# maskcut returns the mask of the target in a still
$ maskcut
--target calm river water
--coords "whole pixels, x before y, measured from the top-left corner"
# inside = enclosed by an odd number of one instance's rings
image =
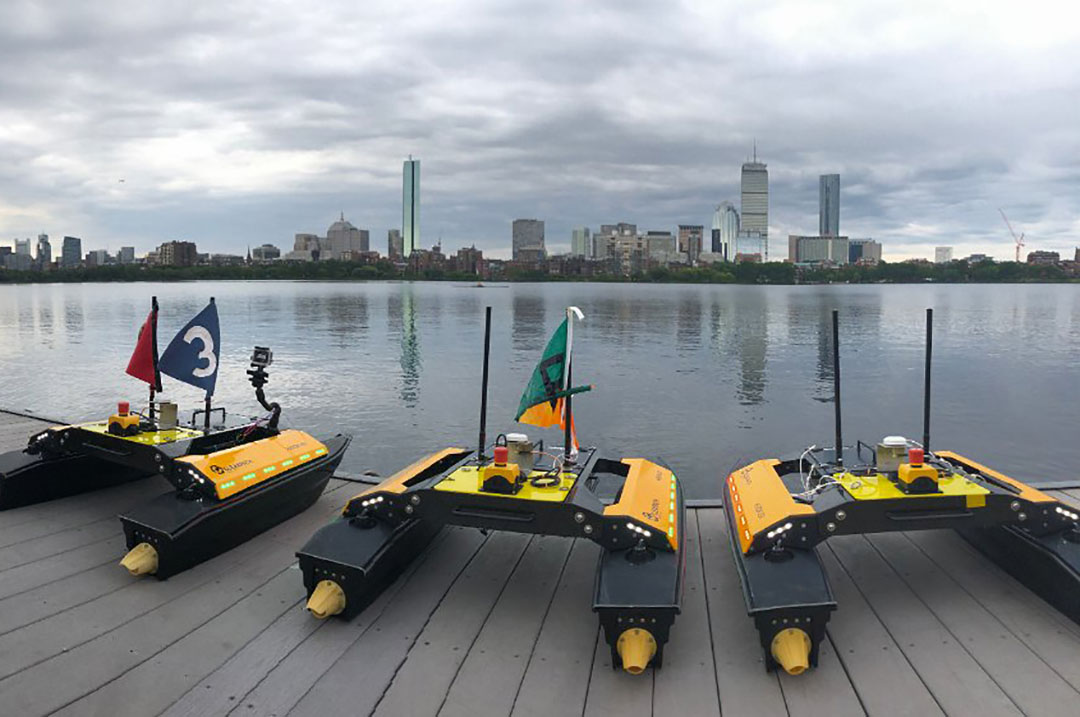
[[[845,442],[874,441],[889,433],[920,437],[924,309],[935,308],[933,445],[951,448],[1022,479],[1071,480],[1080,477],[1080,388],[1076,359],[1080,354],[1080,287],[1065,285],[798,286],[794,287],[565,284],[517,284],[483,289],[445,283],[201,282],[197,283],[0,286],[0,406],[74,421],[107,416],[116,400],[145,401],[145,386],[123,373],[139,326],[155,293],[161,303],[160,348],[214,295],[219,306],[223,346],[215,402],[227,406],[234,418],[259,412],[244,372],[253,344],[270,345],[276,355],[267,394],[285,407],[284,422],[316,432],[349,432],[356,436],[343,467],[389,473],[428,451],[451,444],[473,446],[477,436],[484,306],[494,306],[489,434],[519,429],[511,422],[521,393],[550,334],[572,303],[587,315],[575,331],[575,382],[596,385],[573,403],[581,441],[610,455],[660,457],[678,472],[692,497],[718,497],[720,476],[753,458],[791,454],[810,444],[833,444],[830,311],[840,309]],[[165,377],[167,395],[190,410],[201,404],[201,392]],[[529,433],[558,443],[560,433],[527,427]]]

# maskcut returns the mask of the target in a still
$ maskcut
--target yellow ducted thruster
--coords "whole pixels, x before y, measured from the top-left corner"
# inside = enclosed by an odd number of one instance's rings
[[[340,613],[344,610],[346,603],[345,594],[342,588],[336,582],[329,580],[323,580],[318,583],[307,603],[307,608],[313,616],[319,619],[324,619]]]
[[[623,632],[619,637],[616,644],[617,651],[622,661],[623,669],[629,673],[636,675],[641,673],[656,654],[657,646],[656,640],[649,631],[639,628],[632,628]]]
[[[810,638],[805,631],[797,628],[787,628],[778,632],[772,641],[771,648],[772,656],[788,674],[795,675],[800,674],[809,668],[809,658],[812,644]]]
[[[156,549],[148,543],[142,542],[130,550],[121,561],[120,565],[129,571],[133,575],[138,576],[156,573],[158,566],[158,555]]]

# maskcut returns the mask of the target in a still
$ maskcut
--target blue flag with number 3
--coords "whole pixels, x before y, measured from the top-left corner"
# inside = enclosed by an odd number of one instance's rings
[[[218,313],[213,298],[208,305],[178,332],[159,359],[158,365],[160,372],[181,381],[206,390],[207,399],[213,395],[216,381],[220,350]]]

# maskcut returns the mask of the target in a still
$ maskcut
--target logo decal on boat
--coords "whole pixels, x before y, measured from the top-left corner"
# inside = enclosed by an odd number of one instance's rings
[[[223,475],[243,466],[251,464],[253,460],[245,459],[225,466],[211,465],[209,470],[219,475]]]

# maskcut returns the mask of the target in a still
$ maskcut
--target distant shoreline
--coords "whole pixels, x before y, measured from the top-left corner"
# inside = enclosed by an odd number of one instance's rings
[[[433,269],[416,272],[401,271],[391,263],[361,264],[333,261],[307,263],[280,263],[233,266],[153,267],[142,265],[115,265],[44,272],[0,270],[0,284],[62,283],[169,282],[208,280],[266,281],[283,280],[353,281],[386,280],[480,283],[548,282],[778,285],[969,283],[1080,283],[1080,271],[1073,261],[1058,265],[1019,264],[1014,262],[985,262],[973,264],[957,261],[946,264],[906,263],[883,263],[873,266],[847,266],[835,268],[808,269],[781,262],[764,263],[716,264],[699,267],[659,267],[631,276],[604,274],[578,275],[552,275],[541,269],[501,265],[501,270],[484,276]]]

